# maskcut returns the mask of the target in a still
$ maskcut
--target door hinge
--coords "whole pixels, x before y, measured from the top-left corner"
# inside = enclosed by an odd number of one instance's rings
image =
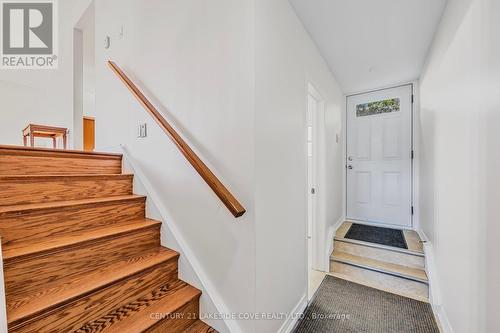
[[[411,153],[410,153],[412,161],[414,158],[414,150],[411,150]]]
[[[412,93],[411,98],[411,103],[414,103],[414,96]]]
[[[414,208],[415,207],[411,206],[411,215],[414,215]]]

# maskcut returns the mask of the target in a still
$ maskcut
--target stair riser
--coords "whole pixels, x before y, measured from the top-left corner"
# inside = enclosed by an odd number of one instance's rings
[[[2,243],[5,245],[14,246],[19,243],[28,243],[38,239],[49,239],[54,236],[71,234],[72,232],[93,229],[105,226],[125,224],[129,221],[140,219],[145,217],[145,201],[142,197],[137,199],[115,202],[111,202],[73,207],[57,208],[49,210],[44,210],[29,212],[25,212],[21,214],[8,213],[0,216],[0,233],[2,236]]]
[[[425,269],[425,257],[388,250],[384,249],[357,244],[339,241],[336,240],[334,244],[335,251],[372,259],[414,268]]]
[[[429,292],[428,286],[427,284],[375,271],[340,262],[331,261],[331,271],[348,277],[354,281],[379,289],[421,300],[427,300]]]
[[[82,324],[102,317],[121,305],[126,304],[138,299],[142,295],[169,282],[173,282],[177,280],[177,260],[172,260],[167,263],[162,264],[151,270],[146,271],[122,281],[114,284],[73,301],[59,306],[50,311],[46,311],[31,318],[25,318],[11,324],[9,328],[9,333],[48,333],[52,332],[65,333],[73,332],[82,326]]]
[[[6,153],[0,148],[0,175],[29,175],[74,174],[121,174],[121,159],[115,158],[93,158],[81,156],[75,157],[69,157],[60,153],[61,157],[56,154],[44,153],[25,154],[25,152],[17,154]]]
[[[110,237],[73,246],[69,248],[61,249],[57,252],[52,252],[18,258],[13,258],[4,262],[4,273],[7,301],[9,301],[11,295],[26,294],[33,290],[42,290],[50,284],[55,283],[60,280],[70,278],[105,267],[113,262],[156,248],[160,247],[160,225],[131,233],[125,233],[116,237]]]
[[[48,178],[11,179],[0,180],[0,192],[4,195],[0,206],[16,205],[21,204],[46,203],[50,202],[108,197],[115,196],[132,195],[133,176],[121,176],[116,178],[108,176],[104,177],[59,177],[54,179]]]
[[[172,333],[180,333],[184,332],[187,328],[195,322],[198,317],[199,309],[199,298],[196,298],[184,306],[174,313],[173,313],[153,327],[143,333],[163,333],[167,332]]]

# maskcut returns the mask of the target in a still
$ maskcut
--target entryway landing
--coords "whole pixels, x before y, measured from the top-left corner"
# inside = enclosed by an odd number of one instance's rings
[[[334,240],[338,241],[356,243],[363,244],[371,246],[390,249],[396,251],[408,252],[412,252],[416,254],[424,254],[423,248],[422,241],[418,233],[413,230],[407,230],[405,229],[401,230],[406,244],[406,249],[398,247],[383,244],[384,240],[383,239],[379,242],[373,241],[365,241],[348,237],[348,233],[352,232],[353,227],[362,226],[362,225],[350,221],[346,221],[337,229]],[[374,228],[390,230],[400,230],[398,229],[393,229],[377,227],[367,226],[369,228]]]
[[[423,301],[428,301],[428,279],[425,269],[425,257],[421,240],[418,234],[411,230],[387,229],[376,227],[365,227],[346,220],[338,229],[334,238],[334,250],[330,258],[330,270],[332,274],[338,277],[375,288]]]

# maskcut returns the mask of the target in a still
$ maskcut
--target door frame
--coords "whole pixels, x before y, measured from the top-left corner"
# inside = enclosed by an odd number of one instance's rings
[[[85,150],[85,121],[91,121],[93,124],[93,130],[94,130],[93,134],[94,148],[90,151],[95,151],[95,117],[87,116],[83,116],[82,119],[82,140],[83,144],[82,145],[82,149]]]
[[[306,295],[308,303],[311,296],[309,295],[310,275],[311,270],[324,270],[323,263],[324,242],[318,236],[323,223],[322,207],[323,205],[321,192],[324,179],[318,168],[323,159],[324,140],[323,125],[324,127],[324,113],[326,112],[327,102],[323,93],[314,82],[314,81],[308,78],[305,83],[304,113],[303,115],[305,124],[304,129],[304,158],[306,169],[305,177],[306,187],[305,197],[306,203],[306,221],[305,232],[306,248],[305,277],[307,282]],[[313,118],[313,149],[313,171],[315,174],[315,187],[316,191],[313,203],[313,209],[315,212],[312,223],[311,238],[311,250],[309,250],[309,215],[308,208],[309,196],[311,195],[308,178],[309,176],[307,138],[308,140],[308,126],[309,96],[311,95],[318,101],[318,105],[315,116]],[[311,253],[311,261],[308,260]]]
[[[347,220],[347,124],[348,98],[354,96],[407,86],[410,86],[413,96],[410,110],[411,134],[411,148],[413,152],[413,159],[411,159],[410,183],[411,199],[411,205],[413,208],[413,214],[410,215],[410,227],[400,226],[396,227],[402,229],[418,230],[419,224],[418,218],[419,214],[418,203],[419,194],[418,179],[419,171],[418,167],[419,163],[418,144],[419,141],[418,132],[415,127],[418,123],[416,118],[419,113],[419,99],[418,80],[409,82],[387,86],[370,90],[347,94],[345,96],[342,124],[344,130],[342,131],[343,147],[343,163],[344,167],[343,176],[343,214],[344,220]],[[362,224],[392,228],[396,228],[394,225],[379,223],[374,223],[365,221],[351,220],[359,224]]]
[[[316,191],[312,204],[312,221],[309,221],[309,212],[308,210],[307,221],[306,237],[309,238],[309,226],[311,226],[311,233],[312,253],[308,253],[308,259],[311,254],[311,262],[308,261],[308,269],[314,269],[317,265],[318,260],[317,241],[317,235],[316,235],[318,220],[318,205],[317,194],[318,186],[319,144],[319,139],[318,132],[319,128],[318,124],[319,116],[324,111],[325,105],[325,101],[321,94],[311,82],[307,82],[306,107],[305,115],[306,121],[306,158],[307,171],[306,175],[307,189],[307,203],[312,194],[309,182],[309,172],[312,171],[313,185]],[[312,139],[313,145],[312,170],[309,169],[308,162],[309,157],[308,154],[307,142],[309,121],[308,122],[309,102],[309,97],[310,95],[319,102],[316,112],[312,118]]]

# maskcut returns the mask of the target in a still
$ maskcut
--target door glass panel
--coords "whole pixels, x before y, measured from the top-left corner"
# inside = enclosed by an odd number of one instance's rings
[[[356,116],[359,117],[367,116],[386,113],[396,112],[400,111],[400,98],[394,98],[392,99],[388,99],[380,101],[373,102],[362,104],[358,104],[356,107]]]

